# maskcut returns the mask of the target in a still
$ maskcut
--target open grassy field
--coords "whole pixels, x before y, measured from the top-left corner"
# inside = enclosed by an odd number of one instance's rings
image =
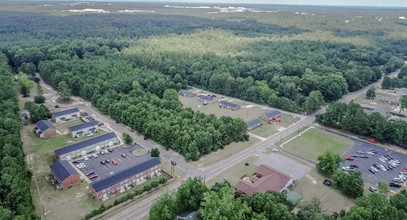
[[[254,157],[250,156],[238,163],[224,171],[224,172],[220,173],[206,183],[206,184],[209,188],[217,182],[222,182],[224,178],[225,179],[230,182],[231,185],[234,186],[240,181],[240,177],[244,175],[251,175],[255,172],[257,168],[258,167],[253,164],[257,161],[257,158],[252,158]],[[249,166],[245,166],[245,162],[249,164]]]
[[[271,125],[266,122],[268,121],[262,121],[263,123],[263,125],[259,127],[254,129],[252,132],[253,134],[266,138],[274,134],[279,132],[282,128],[283,129],[296,122],[300,119],[296,117],[282,113],[280,119],[281,117],[281,121],[277,123],[278,122],[274,122]]]
[[[322,183],[325,178],[317,172],[316,168],[313,168],[306,176],[297,182],[295,187],[294,187],[293,191],[300,193],[303,197],[303,201],[311,201],[315,198],[319,199],[321,209],[326,213],[331,214],[334,212],[338,212],[342,210],[349,210],[354,204],[355,200],[347,198],[338,191],[330,187],[323,185]]]
[[[349,139],[342,137],[320,129],[310,129],[304,133],[300,136],[292,140],[284,145],[284,149],[290,152],[294,153],[312,160],[316,161],[318,156],[322,154],[327,150],[331,150],[335,153],[341,154],[347,150],[348,148],[352,146],[353,142]]]
[[[199,167],[206,167],[211,165],[219,161],[227,158],[233,155],[237,152],[239,152],[259,142],[260,140],[256,138],[250,138],[250,140],[246,142],[240,142],[236,143],[234,142],[224,147],[224,149],[219,149],[218,151],[210,153],[209,155],[206,155],[200,158],[201,159],[195,162],[191,162],[195,165]]]

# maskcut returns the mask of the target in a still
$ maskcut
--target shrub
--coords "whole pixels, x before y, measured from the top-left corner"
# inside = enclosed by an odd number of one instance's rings
[[[148,184],[143,187],[144,192],[150,191],[152,188],[152,186]]]
[[[38,104],[41,104],[45,102],[45,97],[41,95],[38,95],[34,97],[34,102]]]
[[[159,179],[159,183],[162,184],[166,183],[168,180],[168,178],[166,177],[162,177]]]
[[[150,185],[152,188],[157,187],[159,184],[159,182],[155,180],[151,182]]]

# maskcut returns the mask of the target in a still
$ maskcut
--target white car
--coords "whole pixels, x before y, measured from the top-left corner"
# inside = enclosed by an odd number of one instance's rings
[[[99,156],[95,153],[94,153],[91,155],[95,158],[97,158]]]
[[[350,170],[351,168],[349,166],[346,166],[342,167],[342,170],[347,171],[345,170]]]
[[[386,160],[382,157],[378,159],[380,160],[380,161],[384,163],[386,163]]]
[[[379,165],[379,166],[382,170],[383,171],[387,171],[387,170],[383,165]]]

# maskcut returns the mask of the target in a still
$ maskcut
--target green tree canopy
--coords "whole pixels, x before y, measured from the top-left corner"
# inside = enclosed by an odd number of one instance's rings
[[[318,162],[316,166],[319,171],[325,175],[329,176],[333,175],[338,168],[341,161],[342,163],[343,159],[338,155],[340,154],[336,154],[329,150],[317,158]]]

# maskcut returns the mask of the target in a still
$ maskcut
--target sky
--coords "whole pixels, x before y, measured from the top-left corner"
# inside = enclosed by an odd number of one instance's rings
[[[357,6],[388,7],[392,6],[399,7],[407,7],[407,0],[123,0],[126,1],[135,1],[135,2],[139,1],[148,2],[148,1],[155,2],[164,2],[179,3],[183,2],[198,3],[223,3],[244,4],[276,4],[299,5],[319,5],[342,6]]]

